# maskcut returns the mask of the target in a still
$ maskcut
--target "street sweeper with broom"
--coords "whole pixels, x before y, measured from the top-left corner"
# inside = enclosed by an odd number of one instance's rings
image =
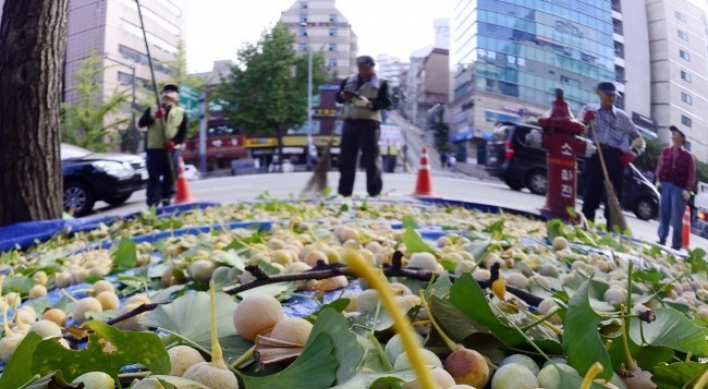
[[[341,118],[343,122],[343,129],[340,147],[339,169],[341,174],[338,190],[339,194],[346,198],[352,196],[359,155],[361,151],[361,165],[365,168],[367,176],[367,193],[373,197],[380,195],[383,187],[379,141],[380,135],[380,124],[382,120],[382,110],[388,109],[391,105],[391,101],[388,82],[377,75],[374,70],[375,62],[371,56],[362,56],[357,58],[358,73],[351,76],[343,81],[336,98],[337,102],[344,105],[342,109]]]
[[[624,233],[628,228],[622,212],[619,200],[623,196],[624,168],[645,150],[645,143],[631,119],[624,111],[616,107],[615,103],[619,94],[613,82],[602,82],[597,85],[596,92],[600,100],[600,107],[595,109],[586,107],[582,120],[590,126],[590,138],[598,145],[598,149],[588,162],[587,174],[582,212],[588,222],[595,222],[595,213],[601,203],[604,203],[604,214],[607,221],[607,229],[612,232]]]

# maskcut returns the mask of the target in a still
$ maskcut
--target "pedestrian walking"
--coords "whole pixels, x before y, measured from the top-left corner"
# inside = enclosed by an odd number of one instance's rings
[[[187,119],[184,109],[178,106],[179,96],[179,88],[175,85],[169,84],[164,87],[161,96],[161,107],[146,108],[138,123],[139,128],[146,133],[146,158],[148,174],[146,193],[148,206],[170,205],[175,192],[174,182],[176,173],[175,166],[175,147],[177,143],[183,142],[187,132]],[[178,134],[182,134],[180,139]]]
[[[682,245],[682,218],[687,204],[691,196],[691,191],[696,183],[696,164],[693,155],[684,147],[686,140],[685,134],[675,126],[670,126],[672,134],[671,145],[664,148],[661,153],[656,171],[661,194],[660,215],[660,223],[658,231],[659,243],[665,245],[671,227],[673,229],[671,247],[675,250],[679,250]]]
[[[448,168],[453,172],[457,161],[456,157],[454,155],[450,155],[447,162],[448,164]]]
[[[391,107],[391,101],[388,82],[378,76],[375,72],[375,62],[371,56],[362,56],[357,58],[358,73],[350,76],[341,83],[339,91],[336,97],[337,102],[344,105],[342,109],[343,128],[340,149],[339,167],[340,177],[338,192],[343,198],[352,196],[357,167],[357,160],[361,151],[361,165],[365,168],[367,177],[367,191],[370,196],[374,197],[379,195],[383,188],[379,142],[382,117],[381,111]]]
[[[602,82],[597,85],[596,92],[600,100],[600,109],[586,109],[582,119],[587,123],[593,122],[595,130],[590,136],[597,139],[605,160],[608,176],[618,200],[622,198],[625,167],[644,150],[644,142],[632,121],[626,113],[615,106],[618,93],[614,84],[610,82]],[[582,213],[589,222],[594,222],[595,214],[601,203],[604,203],[604,217],[608,221],[606,228],[610,229],[608,200],[604,185],[604,174],[600,162],[599,153],[595,153],[590,159],[586,168]]]

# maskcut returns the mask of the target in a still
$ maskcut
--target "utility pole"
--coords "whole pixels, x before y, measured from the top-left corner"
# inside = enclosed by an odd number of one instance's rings
[[[304,22],[299,25],[304,28],[307,39],[308,59],[308,63],[307,106],[307,146],[305,150],[308,171],[312,168],[311,157],[309,149],[312,141],[312,89],[313,85],[312,74],[313,56],[312,43],[306,29],[308,24]]]

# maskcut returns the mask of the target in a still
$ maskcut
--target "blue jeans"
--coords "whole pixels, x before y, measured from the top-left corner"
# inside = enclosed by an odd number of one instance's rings
[[[669,227],[673,228],[672,237],[672,248],[677,250],[681,248],[682,244],[682,220],[686,204],[682,197],[683,188],[676,185],[670,182],[661,182],[660,224],[658,231],[659,238],[661,243],[665,243],[669,233]]]

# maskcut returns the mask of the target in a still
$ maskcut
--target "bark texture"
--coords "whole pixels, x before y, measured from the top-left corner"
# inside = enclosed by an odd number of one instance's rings
[[[60,104],[62,100],[63,71],[66,45],[68,10],[69,0],[5,0],[0,28],[0,121],[0,226],[25,221],[53,219],[61,217],[62,209],[62,174],[60,154]]]

